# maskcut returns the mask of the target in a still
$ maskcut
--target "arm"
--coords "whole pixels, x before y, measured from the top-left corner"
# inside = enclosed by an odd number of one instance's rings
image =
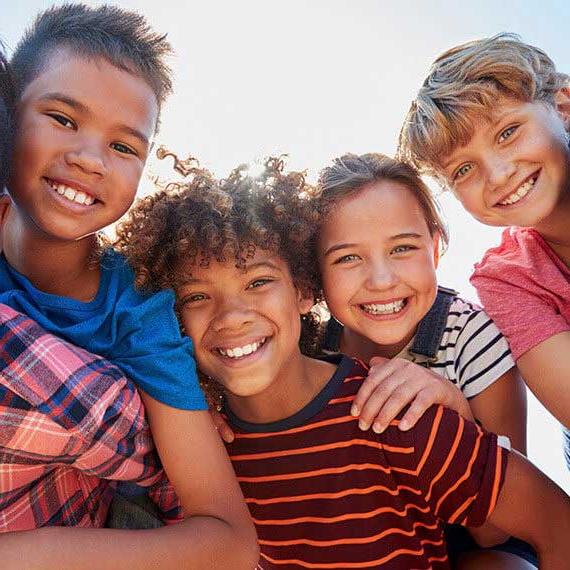
[[[499,496],[496,507],[488,519],[495,526],[530,543],[538,553],[541,567],[550,570],[562,570],[568,568],[570,553],[570,498],[554,483],[525,458],[516,452],[512,452],[509,458],[504,484]]]
[[[492,384],[469,401],[470,406],[474,416],[484,427],[488,431],[509,437],[512,446],[520,452],[526,455],[526,423],[527,411],[525,386],[515,366],[499,378]]]
[[[168,478],[179,496],[186,516],[190,517],[186,522],[185,542],[178,547],[179,551],[186,551],[186,568],[242,568],[250,570],[257,562],[258,554],[255,531],[229,459],[212,423],[209,413],[181,410],[167,406],[145,394],[143,398],[155,442]]]
[[[389,360],[375,356],[371,361],[371,367],[367,378],[361,387],[354,401],[352,412],[355,416],[360,415],[359,425],[364,431],[372,425],[375,432],[381,433],[406,405],[410,406],[398,424],[401,430],[407,430],[413,427],[428,408],[435,404],[440,404],[454,410],[467,419],[473,420],[473,416],[468,402],[458,387],[447,379],[407,360],[397,358]]]
[[[95,560],[98,570],[122,570],[126,568],[149,569],[242,569],[251,570],[257,564],[258,556],[255,533],[231,466],[207,412],[188,412],[167,407],[145,396],[158,446],[166,447],[163,456],[165,465],[189,518],[177,524],[151,530],[123,530],[46,527],[38,530],[5,534],[0,537],[0,557],[5,570],[92,570]]]
[[[551,336],[526,352],[518,358],[517,365],[528,387],[550,412],[566,427],[570,429],[570,392],[568,388],[570,380],[570,332],[566,331]]]
[[[526,394],[524,385],[517,370],[514,366],[490,386],[470,400],[470,406],[475,417],[479,420],[486,430],[499,434],[508,436],[513,447],[522,453],[526,455]],[[490,546],[501,543],[508,539],[508,535],[496,528],[491,523],[487,523],[481,527],[468,529],[470,533],[480,546]]]

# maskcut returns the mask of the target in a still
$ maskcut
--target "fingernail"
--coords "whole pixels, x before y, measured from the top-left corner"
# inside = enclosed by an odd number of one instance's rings
[[[361,420],[358,423],[360,430],[364,431],[368,430],[369,426],[365,421]]]
[[[360,413],[360,411],[357,405],[355,404],[353,404],[350,411],[350,414],[355,417],[359,415]]]
[[[405,420],[401,420],[399,423],[399,426],[400,430],[405,431],[409,429],[409,422]]]
[[[383,426],[382,425],[378,423],[374,423],[372,427],[372,428],[374,432],[379,434],[383,432],[384,430]]]

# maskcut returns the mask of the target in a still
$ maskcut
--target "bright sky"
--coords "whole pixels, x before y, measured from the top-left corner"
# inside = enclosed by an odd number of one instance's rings
[[[204,165],[221,176],[240,163],[276,153],[288,153],[290,167],[307,169],[311,177],[334,157],[347,151],[393,153],[399,128],[409,104],[435,56],[455,44],[504,31],[519,33],[525,41],[541,47],[553,58],[560,70],[570,72],[570,51],[568,41],[570,3],[565,0],[519,1],[481,0],[469,3],[446,0],[428,2],[404,0],[240,0],[148,1],[124,0],[118,4],[145,14],[156,30],[167,33],[177,53],[173,63],[176,78],[175,93],[165,108],[162,129],[157,141],[180,153],[196,155]],[[476,297],[467,280],[472,266],[498,238],[498,230],[485,227],[467,217],[450,194],[440,197],[450,227],[451,243],[439,269],[440,283],[460,290],[465,296]],[[529,454],[536,463],[570,492],[570,478],[563,464],[558,425],[532,400],[529,410]],[[0,36],[10,50],[36,13],[54,3],[40,0],[12,2],[0,19]],[[164,167],[151,163],[149,169],[160,174]]]

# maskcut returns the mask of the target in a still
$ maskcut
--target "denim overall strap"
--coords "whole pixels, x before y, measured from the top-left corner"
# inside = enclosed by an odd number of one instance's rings
[[[440,286],[437,293],[436,300],[428,312],[420,322],[410,352],[427,357],[430,359],[435,359],[437,355],[446,326],[450,306],[457,295],[456,291]]]

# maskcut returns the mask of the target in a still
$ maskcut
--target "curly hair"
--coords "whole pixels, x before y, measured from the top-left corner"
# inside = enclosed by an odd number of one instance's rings
[[[263,171],[259,176],[250,176],[245,165],[235,168],[226,179],[217,179],[207,170],[199,167],[198,161],[192,158],[181,161],[171,153],[159,150],[158,157],[173,156],[175,160],[175,169],[188,177],[185,181],[167,184],[155,194],[141,199],[130,211],[126,220],[118,226],[116,248],[125,255],[134,270],[138,287],[149,292],[177,286],[184,277],[182,266],[195,265],[207,267],[212,259],[223,263],[233,259],[236,267],[243,268],[258,248],[271,251],[278,255],[287,263],[295,285],[303,292],[319,300],[318,270],[306,245],[311,236],[316,220],[316,212],[311,208],[309,198],[314,192],[302,172],[285,172],[283,157],[270,157],[265,161]],[[303,327],[301,347],[304,354],[312,354],[316,345],[317,317],[311,313],[302,317]]]

